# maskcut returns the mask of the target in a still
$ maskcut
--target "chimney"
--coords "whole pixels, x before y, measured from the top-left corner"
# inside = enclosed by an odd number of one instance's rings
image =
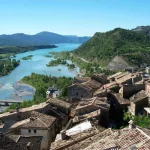
[[[67,131],[63,130],[60,132],[61,138],[61,140],[65,140],[66,138],[66,132]]]
[[[30,121],[34,121],[35,119],[35,117],[30,117]]]
[[[31,142],[28,142],[26,146],[27,148],[27,150],[30,150],[30,146]]]
[[[129,123],[129,129],[131,129],[135,128],[135,124],[133,120],[131,120],[127,123]]]
[[[19,107],[17,105],[16,110],[17,114],[19,111]]]

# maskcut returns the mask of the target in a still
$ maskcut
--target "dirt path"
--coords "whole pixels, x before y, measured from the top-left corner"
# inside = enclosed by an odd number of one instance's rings
[[[78,58],[84,62],[89,63],[91,63],[85,59],[81,57],[75,57]],[[70,56],[74,56],[71,52],[70,55]]]

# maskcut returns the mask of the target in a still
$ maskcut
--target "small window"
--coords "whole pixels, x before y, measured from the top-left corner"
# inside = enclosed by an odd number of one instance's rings
[[[28,130],[29,133],[31,133],[31,130]]]
[[[34,130],[34,133],[36,133],[36,130]]]

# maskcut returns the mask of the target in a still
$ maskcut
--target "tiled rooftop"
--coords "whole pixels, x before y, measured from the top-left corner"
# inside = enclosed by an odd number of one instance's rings
[[[51,150],[58,150],[62,149],[61,150],[66,148],[72,145],[82,141],[98,133],[98,132],[95,128],[91,128],[91,129],[86,130],[81,133],[76,134],[71,136],[72,137],[69,137],[65,140],[59,140],[51,144]]]
[[[94,91],[100,88],[101,86],[102,88],[102,84],[101,83],[94,80],[89,80],[89,81],[82,83],[82,85],[90,89],[91,87],[92,91]]]
[[[27,148],[17,143],[8,137],[3,135],[4,134],[0,133],[0,150],[27,150]]]
[[[87,81],[90,80],[90,77],[75,77],[75,78],[73,82],[74,84],[77,83],[82,83]]]
[[[20,136],[17,142],[18,143],[21,145],[22,145],[26,146],[30,141],[29,149],[32,150],[40,150],[42,139],[42,137],[40,136]]]
[[[128,74],[124,76],[116,79],[116,81],[119,85],[120,84],[132,78],[131,75],[132,74]]]
[[[111,134],[111,130],[110,129],[106,129],[102,128],[99,132],[98,130],[98,133],[90,137],[89,137],[86,139],[75,144],[64,149],[65,150],[81,150],[91,145],[92,143],[97,141],[110,135]]]
[[[107,77],[107,79],[111,79],[116,77],[121,74],[122,74],[122,72],[118,72],[112,75]]]
[[[98,110],[91,112],[90,113],[78,116],[75,116],[73,119],[74,124],[75,122],[79,122],[87,119],[96,117],[100,115],[101,111],[99,108]]]
[[[62,100],[54,99],[55,98],[51,98],[46,102],[52,104],[53,104],[57,106],[60,106],[66,108],[70,108],[72,104],[69,103]]]
[[[21,128],[34,128],[38,129],[36,128],[41,129],[48,129],[56,120],[56,118],[51,116],[40,113],[34,111],[31,113],[30,122],[24,123],[26,124],[21,125]]]
[[[41,104],[31,106],[31,107],[19,109],[19,112],[24,112],[37,110],[45,107],[48,105],[50,105],[45,102],[43,103],[39,103]],[[10,115],[15,114],[18,112],[14,112],[12,113],[7,112],[5,113],[0,114],[0,118],[7,117],[8,116],[12,116]]]
[[[139,101],[147,97],[148,97],[148,96],[144,90],[141,91],[134,95],[130,98],[130,101],[135,102]]]
[[[106,103],[107,99],[106,97],[94,97],[92,98],[84,99],[84,100],[79,102],[79,104],[76,108],[75,110],[76,110],[89,106],[93,106],[91,105],[96,106],[98,107],[96,108],[104,108],[104,107],[109,109],[109,104]]]
[[[109,148],[118,146],[121,150],[126,150],[134,146],[136,149],[141,150],[149,150],[150,148],[150,136],[146,136],[144,132],[143,134],[139,129],[134,128],[136,129],[123,128],[125,129],[120,129],[122,130],[112,132],[112,134],[106,137],[99,140],[100,141],[94,142],[88,147],[83,150],[89,150],[93,149],[96,150],[100,150],[109,149]]]

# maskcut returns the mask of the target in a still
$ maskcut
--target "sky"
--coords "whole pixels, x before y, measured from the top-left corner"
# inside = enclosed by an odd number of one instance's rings
[[[42,31],[47,31],[56,33],[64,35],[92,36],[96,32],[105,32],[113,29],[119,27],[127,29],[131,29],[137,26],[146,25],[150,25],[150,0],[0,0],[0,34],[11,34],[16,33],[35,34]]]

